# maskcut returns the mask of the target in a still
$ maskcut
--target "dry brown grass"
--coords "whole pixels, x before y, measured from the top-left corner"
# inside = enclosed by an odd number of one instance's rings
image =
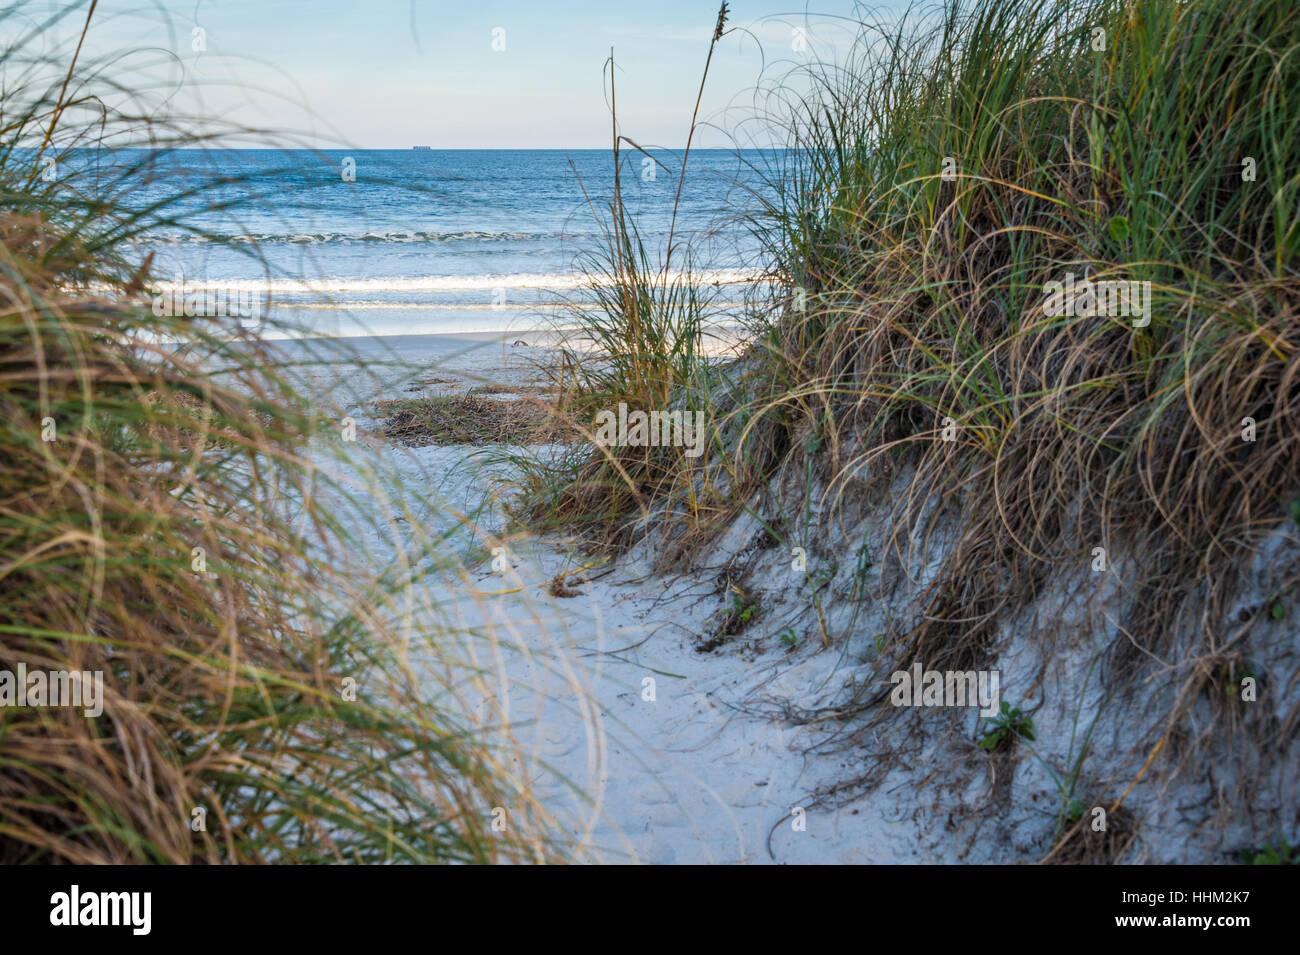
[[[529,445],[571,443],[579,437],[569,421],[557,413],[550,403],[540,398],[496,399],[480,394],[470,394],[378,401],[374,408],[383,418],[383,434],[388,438],[409,447],[432,445]]]

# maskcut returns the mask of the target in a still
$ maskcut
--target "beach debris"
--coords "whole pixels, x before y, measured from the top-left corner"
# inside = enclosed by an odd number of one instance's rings
[[[373,406],[377,416],[383,420],[383,433],[386,438],[407,447],[505,444],[510,445],[532,445],[552,443],[569,443],[577,439],[577,433],[557,416],[548,404],[541,400],[521,400],[516,396],[506,399],[494,399],[478,394],[438,395],[378,401]]]
[[[551,579],[549,586],[549,593],[553,596],[559,598],[570,598],[583,595],[583,591],[571,588],[566,585],[564,573],[560,573]]]
[[[705,634],[696,639],[695,650],[700,653],[707,653],[716,650],[747,629],[753,620],[759,616],[761,608],[758,596],[747,593],[739,586],[729,580],[727,590],[731,598],[731,604],[714,613],[709,619]]]

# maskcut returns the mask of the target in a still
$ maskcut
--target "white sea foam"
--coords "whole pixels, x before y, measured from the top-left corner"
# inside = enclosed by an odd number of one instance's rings
[[[477,230],[442,232],[413,230],[409,231],[366,232],[346,233],[342,232],[246,233],[225,235],[218,233],[151,233],[141,236],[142,241],[152,245],[200,244],[253,244],[272,243],[309,244],[388,242],[401,243],[544,241],[569,240],[580,238],[580,234],[561,232],[496,232]]]
[[[307,279],[280,277],[251,279],[204,276],[184,276],[183,285],[188,290],[214,289],[269,294],[300,294],[331,295],[342,292],[379,294],[457,291],[493,291],[499,289],[553,290],[557,291],[581,289],[590,285],[590,279],[579,272],[566,272],[370,278],[354,277]],[[760,280],[760,274],[754,270],[734,269],[701,270],[691,275],[697,286],[746,284]],[[154,285],[159,292],[171,292],[183,283],[163,278]],[[675,272],[670,276],[674,280],[684,278],[683,274]],[[109,291],[107,286],[96,291]]]

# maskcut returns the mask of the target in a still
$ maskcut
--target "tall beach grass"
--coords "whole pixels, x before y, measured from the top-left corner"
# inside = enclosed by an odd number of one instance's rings
[[[0,54],[6,77],[0,138],[0,525],[0,670],[82,671],[104,675],[103,715],[59,707],[0,707],[0,863],[490,862],[552,860],[549,824],[508,764],[508,735],[475,720],[462,704],[471,669],[440,679],[438,664],[451,673],[457,637],[412,614],[415,566],[438,542],[416,542],[395,565],[364,575],[346,558],[357,532],[320,503],[334,493],[376,509],[383,482],[356,488],[336,476],[350,470],[339,410],[302,391],[277,357],[235,320],[210,323],[156,314],[146,304],[156,278],[137,240],[164,227],[192,228],[195,196],[179,190],[143,204],[139,190],[162,175],[162,159],[236,131],[196,118],[159,118],[154,97],[118,84],[129,50],[95,61],[80,55],[82,30],[94,28],[94,3],[69,6],[60,25],[18,5],[0,14],[6,33],[19,39]],[[35,52],[58,25],[73,39],[48,53]],[[508,829],[491,825],[501,807],[508,811]]]

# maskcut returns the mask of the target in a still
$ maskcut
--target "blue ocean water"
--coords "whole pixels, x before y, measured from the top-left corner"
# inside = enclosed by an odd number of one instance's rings
[[[613,191],[613,154],[607,150],[401,150],[377,151],[186,150],[148,157],[130,199],[143,205],[167,201],[178,224],[152,230],[139,239],[141,250],[154,252],[154,274],[171,290],[223,290],[257,298],[278,328],[287,325],[309,335],[350,336],[521,330],[553,323],[556,303],[584,297],[575,267],[585,251],[600,247],[600,231],[592,208],[605,216]],[[697,150],[691,154],[677,217],[676,236],[690,243],[693,265],[722,308],[739,300],[743,283],[755,273],[757,249],[742,220],[757,208],[771,156],[758,151]],[[656,150],[651,156],[625,151],[621,192],[648,248],[663,251],[672,217],[681,155]],[[686,264],[679,250],[673,265]]]

